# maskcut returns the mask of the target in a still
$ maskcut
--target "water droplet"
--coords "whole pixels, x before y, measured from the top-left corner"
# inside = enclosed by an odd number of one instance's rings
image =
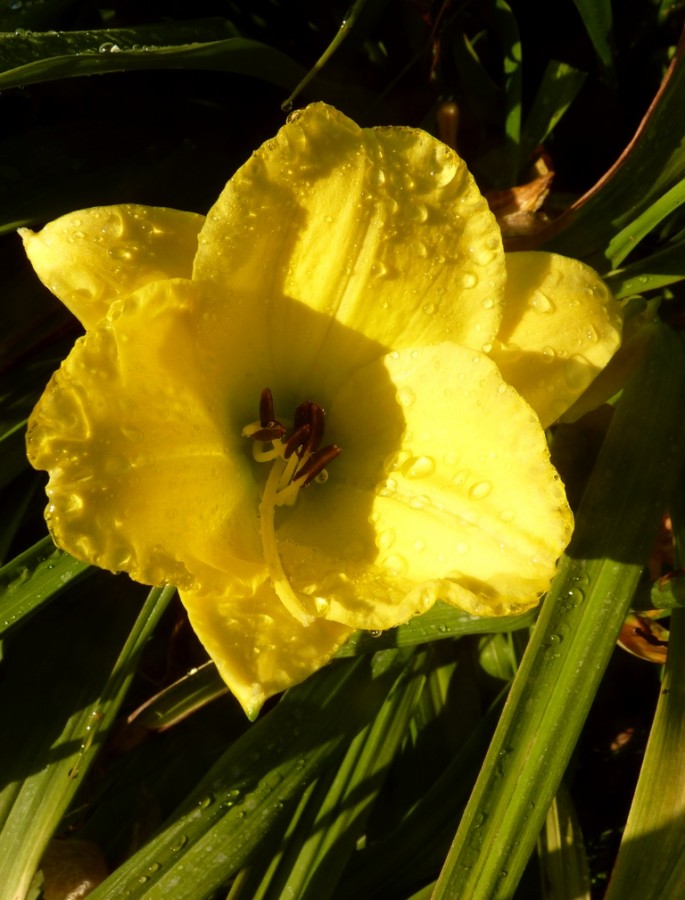
[[[467,272],[462,275],[462,286],[466,289],[474,288],[478,284],[479,278],[474,272]],[[484,308],[489,309],[494,306],[494,302],[490,297],[481,302]]]
[[[369,177],[371,184],[375,187],[380,187],[385,184],[386,180],[386,176],[384,170],[379,167],[374,167],[371,171]]]
[[[428,255],[428,246],[422,241],[418,240],[412,245],[415,254],[420,258],[425,259]]]
[[[415,395],[413,390],[408,387],[401,387],[397,393],[397,399],[401,406],[410,407],[415,401]]]
[[[201,799],[198,803],[198,807],[201,809],[206,809],[212,804],[213,800],[212,796],[208,796]]]
[[[556,352],[554,348],[548,345],[549,346],[544,346],[542,351],[544,356],[551,360],[556,357]]]
[[[587,328],[585,335],[587,342],[592,343],[597,342],[599,338],[596,330],[591,324]]]
[[[485,498],[492,492],[492,484],[488,481],[481,481],[474,484],[469,490],[469,496],[474,499],[480,500]]]
[[[394,529],[388,529],[381,533],[378,538],[378,544],[381,549],[388,549],[395,543],[396,537],[396,533]]]
[[[496,254],[494,250],[475,245],[468,248],[468,253],[471,259],[479,266],[488,266],[495,258]]]
[[[383,278],[388,276],[389,270],[386,264],[381,261],[378,261],[371,265],[371,273],[377,278]]]
[[[533,294],[529,302],[529,306],[537,312],[543,314],[552,314],[555,310],[555,306],[551,299],[544,294],[541,290],[537,289]]]
[[[375,489],[376,494],[381,497],[389,497],[395,494],[397,487],[397,482],[393,479],[388,478],[377,485]]]
[[[393,555],[386,557],[382,562],[383,567],[391,574],[395,576],[403,576],[408,570],[408,564],[406,559],[402,556],[398,554],[393,554]]]
[[[436,466],[435,460],[431,457],[425,456],[417,456],[409,459],[403,464],[401,470],[403,475],[407,478],[416,480],[428,477],[434,473]]]
[[[370,630],[369,632],[368,630],[368,635],[372,638],[378,638],[382,635],[382,631],[380,630]]]
[[[432,302],[424,304],[422,308],[424,312],[428,315],[433,315],[436,310],[436,305]]]

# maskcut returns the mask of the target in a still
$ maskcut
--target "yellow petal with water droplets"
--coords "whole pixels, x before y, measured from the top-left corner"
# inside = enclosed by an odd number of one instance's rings
[[[26,229],[20,229],[28,257],[40,279],[74,314],[86,329],[93,328],[106,312],[113,301],[150,282],[175,277],[190,277],[197,246],[197,236],[205,218],[197,214],[168,209],[124,204],[115,206],[93,208],[71,213],[49,223],[38,234]]]
[[[363,355],[352,359],[327,337],[331,320],[364,334],[371,343],[390,349],[450,340],[479,349],[493,341],[499,326],[505,277],[504,258],[498,226],[462,160],[453,151],[423,131],[406,128],[363,129],[329,106],[318,102],[291,116],[276,137],[262,146],[228,183],[201,231],[193,278],[213,281],[225,295],[239,295],[252,300],[253,326],[278,336],[273,353],[285,356],[293,378],[316,383],[318,371],[339,367],[348,370],[369,360]],[[281,300],[284,296],[297,300],[323,315],[306,335],[297,332]]]
[[[217,666],[221,676],[241,704],[250,719],[255,718],[266,699],[302,681],[328,661],[351,633],[350,628],[318,618],[308,627],[303,626],[286,611],[268,581],[263,582],[253,591],[246,590],[242,584],[229,577],[222,588],[181,591],[181,598],[188,612],[193,629]]]
[[[246,527],[258,505],[258,493],[238,426],[225,418],[225,399],[219,394],[203,349],[196,345],[196,322],[203,304],[202,287],[189,281],[172,280],[150,284],[124,301],[118,301],[99,325],[80,339],[44,392],[30,419],[27,438],[29,458],[34,466],[49,471],[47,521],[57,544],[75,556],[107,569],[127,571],[136,580],[156,584],[165,582],[185,586],[196,582],[205,568],[227,569],[249,581],[261,580],[264,570],[257,528]]]
[[[284,558],[297,587],[326,600],[325,616],[353,627],[387,629],[428,608],[437,599],[445,599],[476,615],[507,615],[535,605],[555,574],[557,560],[571,537],[572,519],[561,482],[551,463],[543,430],[533,411],[504,380],[488,356],[449,344],[391,353],[354,374],[331,405],[328,418],[331,432],[342,436],[343,454],[331,464],[327,483],[311,487],[312,499],[303,497],[302,517],[293,515],[280,532],[297,550],[284,547]],[[381,368],[394,384],[394,396],[389,397]],[[344,435],[357,435],[345,447]]]
[[[545,427],[560,417],[588,387],[618,349],[621,339],[622,309],[595,271],[577,260],[542,252],[507,253],[507,283],[503,321],[491,354],[505,377],[536,411]]]

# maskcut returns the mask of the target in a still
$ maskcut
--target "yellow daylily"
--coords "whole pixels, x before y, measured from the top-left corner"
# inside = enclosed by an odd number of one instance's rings
[[[301,680],[325,663],[354,629],[390,629],[444,599],[476,615],[505,615],[531,608],[548,587],[573,525],[564,490],[550,462],[543,427],[570,406],[615,351],[620,339],[619,309],[596,274],[578,262],[543,253],[504,256],[498,226],[464,164],[453,151],[422,131],[406,128],[363,129],[324,103],[301,110],[235,174],[207,216],[127,205],[81,211],[51,222],[38,234],[23,230],[27,253],[40,279],[77,315],[86,330],[40,399],[29,424],[28,451],[33,465],[49,472],[47,523],[57,544],[79,558],[150,584],[176,583],[194,629],[248,715],[254,717],[267,697]]]

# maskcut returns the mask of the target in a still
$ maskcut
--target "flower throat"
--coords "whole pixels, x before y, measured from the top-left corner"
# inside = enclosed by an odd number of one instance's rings
[[[260,531],[264,557],[276,594],[292,616],[305,626],[311,624],[314,618],[290,584],[281,562],[275,530],[275,507],[294,504],[301,489],[316,481],[321,483],[327,479],[326,466],[342,452],[336,444],[321,447],[324,431],[325,410],[313,401],[306,401],[298,405],[294,413],[291,433],[275,416],[272,392],[268,387],[261,392],[259,407],[259,420],[244,427],[241,434],[253,440],[253,457],[258,462],[273,462],[259,507]]]

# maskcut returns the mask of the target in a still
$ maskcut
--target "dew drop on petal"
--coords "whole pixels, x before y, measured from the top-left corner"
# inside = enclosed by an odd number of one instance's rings
[[[474,287],[478,284],[478,276],[472,272],[467,272],[462,275],[462,286],[467,289],[470,289]],[[490,300],[488,305],[485,304],[489,301],[483,301],[483,306],[486,308],[492,308],[494,301]]]
[[[398,554],[393,554],[393,555],[386,557],[382,562],[383,567],[392,575],[400,576],[406,574],[409,568],[407,560],[402,556]]]
[[[401,387],[397,393],[397,399],[401,406],[410,407],[415,401],[415,395],[413,390],[408,387]]]
[[[469,490],[469,496],[474,499],[483,499],[491,493],[492,489],[492,484],[488,481],[481,481],[474,484]]]
[[[381,549],[388,549],[395,543],[396,537],[396,533],[394,529],[388,529],[379,535],[378,544]]]
[[[529,306],[537,312],[543,314],[552,314],[555,310],[555,306],[551,299],[548,296],[538,289],[534,293],[529,302]]]
[[[412,457],[403,464],[401,470],[403,475],[407,478],[416,480],[428,477],[434,473],[436,466],[435,460],[431,457],[425,456]]]

